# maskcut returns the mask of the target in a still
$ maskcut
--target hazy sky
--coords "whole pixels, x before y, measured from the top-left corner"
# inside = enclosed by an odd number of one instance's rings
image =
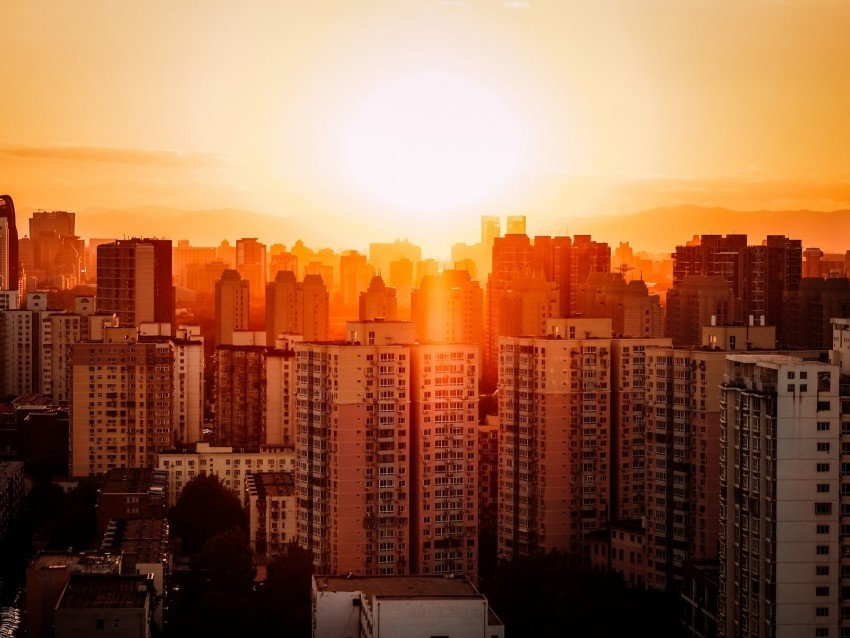
[[[74,209],[159,205],[187,208],[232,207],[290,216],[360,216],[365,235],[378,241],[403,236],[435,243],[450,220],[453,235],[474,241],[479,214],[525,212],[532,228],[555,230],[564,216],[626,213],[650,206],[687,202],[747,208],[811,207],[825,209],[848,207],[850,172],[850,4],[844,0],[656,0],[520,1],[472,0],[148,1],[30,2],[2,3],[0,135],[0,189],[13,195],[20,206]]]

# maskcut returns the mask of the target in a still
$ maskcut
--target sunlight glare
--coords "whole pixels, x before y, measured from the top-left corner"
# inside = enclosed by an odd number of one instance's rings
[[[427,212],[443,211],[492,194],[515,173],[520,163],[521,138],[517,120],[497,96],[464,79],[443,73],[430,72],[411,75],[383,87],[370,95],[355,109],[348,133],[346,152],[350,174],[359,185],[386,202],[404,209]]]

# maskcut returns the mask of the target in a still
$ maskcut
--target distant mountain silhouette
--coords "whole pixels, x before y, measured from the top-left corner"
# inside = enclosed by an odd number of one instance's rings
[[[803,240],[804,247],[816,246],[827,252],[841,252],[850,249],[850,210],[826,211],[799,210],[795,211],[738,211],[721,208],[710,208],[692,205],[654,208],[626,216],[583,218],[565,218],[563,222],[572,234],[591,234],[596,239],[606,241],[614,248],[622,241],[629,241],[633,248],[653,252],[669,252],[698,234],[747,234],[751,244],[758,244],[769,234],[787,235],[792,238]]]
[[[850,210],[824,211],[739,211],[690,205],[649,209],[630,215],[562,218],[544,225],[568,230],[569,234],[591,234],[596,239],[609,242],[613,249],[622,241],[628,241],[634,249],[667,254],[696,234],[718,234],[741,233],[749,235],[750,244],[758,243],[768,234],[782,234],[803,240],[804,247],[816,246],[829,253],[850,249]],[[84,238],[143,236],[190,240],[194,246],[215,246],[226,238],[232,243],[240,237],[256,237],[267,244],[280,243],[290,246],[299,238],[312,247],[357,247],[355,242],[370,232],[359,216],[338,215],[331,219],[309,215],[282,217],[235,209],[199,210],[190,211],[151,206],[125,209],[89,209],[77,213],[77,233]],[[465,238],[454,236],[451,228],[445,228],[446,247]],[[533,212],[529,212],[529,228],[542,227]],[[390,236],[404,234],[404,229],[389,229]],[[386,236],[375,236],[374,241],[386,241]]]

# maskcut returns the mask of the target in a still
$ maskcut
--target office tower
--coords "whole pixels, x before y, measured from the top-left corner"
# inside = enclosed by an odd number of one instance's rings
[[[0,200],[0,221],[0,242],[0,290],[19,290],[19,270],[18,237],[14,204],[12,198],[8,195],[1,195]]]
[[[293,441],[293,428],[295,420],[295,381],[294,356],[292,351],[256,345],[223,345],[215,349],[215,394],[216,400],[215,433],[218,444],[238,448],[257,448],[261,446],[289,444]]]
[[[97,281],[97,298],[98,313],[115,313],[123,325],[137,326],[143,322],[167,323],[174,326],[174,290],[172,284],[172,246],[170,240],[143,239],[134,238],[98,246]]]
[[[672,338],[674,346],[694,346],[700,344],[701,329],[706,326],[715,325],[727,325],[733,322],[738,315],[734,293],[726,279],[720,276],[704,276],[688,275],[682,279],[678,286],[667,290],[666,335]]]
[[[280,271],[289,271],[295,273],[297,277],[299,270],[297,257],[293,254],[285,251],[274,254],[272,254],[269,263],[269,273],[276,273]]]
[[[92,282],[96,282],[97,268],[97,250],[101,245],[114,243],[118,238],[90,238],[85,251],[86,259],[86,271],[87,281]],[[30,259],[34,261],[34,254]]]
[[[781,343],[784,347],[797,348],[830,348],[832,341],[832,330],[830,322],[832,318],[850,318],[850,281],[845,276],[827,279],[815,278],[803,278],[797,290],[785,292],[780,329]]]
[[[423,279],[419,288],[412,292],[412,319],[416,327],[416,337],[418,341],[444,343],[462,343],[483,345],[483,292],[478,282],[472,280],[468,272],[457,270],[446,270],[436,276],[427,276]]]
[[[251,301],[254,305],[263,306],[265,301],[264,297],[268,275],[266,246],[255,238],[243,238],[236,241],[236,269],[242,278],[250,283],[250,287],[254,292],[254,297]]]
[[[354,250],[343,251],[340,260],[340,300],[342,305],[350,310],[357,307],[360,292],[366,290],[374,274],[374,270],[367,262],[366,256]]]
[[[359,294],[359,321],[370,321],[376,319],[384,319],[390,321],[398,320],[398,302],[395,289],[387,286],[379,275],[372,278],[367,290]]]
[[[204,341],[199,325],[179,326],[174,337],[171,341],[174,353],[173,426],[175,441],[181,444],[191,444],[199,441],[203,438],[204,410]]]
[[[850,632],[850,616],[846,602],[846,577],[850,571],[844,519],[849,508],[844,479],[848,467],[845,437],[850,428],[850,402],[839,395],[839,366],[776,355],[733,355],[727,357],[721,393],[720,553],[718,636],[725,637],[845,636]]]
[[[413,324],[406,322],[349,322],[347,341],[296,344],[299,401],[296,481],[299,500],[299,543],[312,551],[318,573],[390,574],[475,572],[477,564],[477,389],[477,349],[474,345],[437,344],[415,345]]]
[[[167,338],[138,338],[134,327],[104,329],[103,341],[74,344],[71,349],[72,399],[71,446],[71,475],[76,476],[97,475],[114,468],[155,467],[157,453],[174,445],[172,402],[174,361],[172,348]]]
[[[611,321],[606,319],[560,319],[551,321],[545,337],[500,337],[499,342],[499,416],[500,438],[499,461],[498,558],[506,560],[555,549],[578,554],[586,550],[588,533],[604,527],[608,520],[611,467],[612,460],[609,456],[611,419],[610,387]]]
[[[590,274],[575,294],[576,308],[580,315],[588,318],[601,317],[611,317],[613,334],[631,338],[646,337],[661,337],[664,333],[663,313],[658,295],[649,295],[645,282],[638,280],[627,282],[621,273],[599,273],[595,272]]]
[[[429,275],[436,276],[440,270],[440,263],[433,259],[426,259],[416,263],[416,271],[415,284],[418,288],[423,278]]]
[[[241,277],[238,271],[227,269],[222,272],[221,278],[215,285],[215,346],[233,344],[233,332],[247,330],[248,326],[250,283]]]

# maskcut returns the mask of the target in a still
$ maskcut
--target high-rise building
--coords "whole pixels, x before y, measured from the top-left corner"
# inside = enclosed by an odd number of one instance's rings
[[[26,300],[26,308],[17,308],[0,311],[0,387],[0,396],[18,396],[32,392],[38,392],[40,388],[41,374],[41,320],[47,313],[47,293],[28,293]]]
[[[798,290],[802,274],[802,242],[781,236],[769,235],[761,245],[748,246],[746,256],[746,283],[743,313],[745,322],[755,325],[773,325],[778,327],[778,338],[782,341],[781,328],[782,306],[784,293]]]
[[[299,543],[313,552],[317,573],[351,573],[363,575],[474,572],[477,566],[477,352],[476,345],[450,344],[414,345],[414,327],[408,322],[373,321],[348,323],[348,341],[296,344],[298,383],[298,426],[296,483],[299,501]]]
[[[482,355],[483,363],[483,376],[486,386],[496,385],[499,351],[499,337],[504,335],[501,325],[501,299],[512,287],[513,281],[521,277],[529,277],[532,273],[532,248],[529,238],[523,234],[510,234],[494,239],[492,251],[492,267],[487,284],[486,297],[486,344]]]
[[[415,324],[417,340],[425,342],[477,344],[483,346],[483,292],[478,282],[472,280],[468,272],[457,270],[445,270],[437,276],[426,276],[412,295],[412,319]]]
[[[319,275],[311,274],[306,275],[303,282],[297,282],[294,273],[287,271],[278,271],[274,281],[267,286],[266,303],[266,319],[267,345],[271,346],[275,344],[278,335],[285,333],[302,335],[306,341],[319,341],[327,339],[329,322],[329,295],[323,280]]]
[[[592,272],[578,289],[575,295],[577,312],[582,316],[590,318],[597,317],[611,317],[613,333],[625,337],[640,338],[662,337],[664,333],[663,313],[658,295],[650,295],[645,283],[641,280],[633,280],[627,283],[622,273],[604,273]]]
[[[265,302],[264,298],[268,276],[266,246],[255,238],[243,238],[236,241],[236,269],[244,280],[250,282],[250,286],[254,293],[251,303],[261,308]]]
[[[832,329],[830,321],[834,318],[850,318],[850,279],[844,277],[826,278],[803,278],[797,290],[786,292],[783,299],[782,315],[780,327],[781,343],[784,347],[797,348],[818,348],[827,349],[831,347],[832,339]]]
[[[340,303],[344,307],[353,309],[357,308],[360,293],[366,290],[374,274],[374,269],[367,262],[367,257],[355,250],[349,250],[343,252],[340,258]]]
[[[727,280],[720,276],[709,276],[689,275],[684,277],[677,286],[667,291],[666,324],[666,335],[672,338],[674,346],[695,346],[700,344],[702,327],[714,325],[727,325],[733,322],[738,315],[734,293]]]
[[[398,320],[398,301],[395,289],[386,286],[382,278],[377,274],[372,279],[367,290],[359,294],[359,321],[370,321],[376,319],[384,319],[390,321]]]
[[[233,344],[233,332],[247,330],[248,326],[250,285],[248,280],[242,279],[238,271],[227,269],[222,272],[221,278],[215,285],[215,346]]]
[[[411,393],[410,462],[410,574],[449,574],[462,573],[472,576],[478,572],[478,391],[477,387],[479,346],[474,344],[419,344],[411,347],[410,380]]]
[[[103,341],[74,344],[71,351],[72,397],[71,448],[71,476],[87,476],[101,474],[113,468],[132,468],[155,467],[157,452],[174,446],[172,394],[174,386],[173,373],[174,360],[172,348],[168,338],[138,338],[135,327],[105,328]]]
[[[499,461],[498,558],[506,560],[556,549],[572,553],[582,553],[586,548],[588,534],[603,527],[609,521],[611,462],[609,455],[611,422],[610,382],[611,324],[609,319],[552,319],[547,335],[536,337],[500,337],[499,342],[499,416],[500,438]]]
[[[172,280],[172,245],[170,240],[144,239],[133,238],[98,246],[97,279],[97,296],[98,313],[116,314],[123,325],[137,326],[143,322],[165,323],[174,325],[175,307]]]
[[[191,444],[200,441],[203,435],[204,415],[204,338],[201,334],[200,326],[178,326],[174,337],[171,341],[174,353],[173,426],[175,441],[182,444]]]
[[[215,390],[216,404],[215,435],[219,445],[237,448],[255,448],[266,445],[281,445],[293,442],[293,429],[296,413],[294,356],[292,351],[256,345],[222,345],[215,349]]]
[[[390,277],[390,269],[392,263],[401,259],[408,259],[412,264],[421,261],[422,257],[422,252],[420,247],[410,243],[407,239],[402,240],[397,240],[391,243],[370,243],[369,248],[369,262],[376,271],[378,275],[386,278]]]
[[[27,272],[35,276],[41,286],[48,284],[60,289],[70,288],[81,282],[81,275],[85,270],[84,256],[85,243],[75,235],[75,213],[63,211],[35,211],[29,221],[29,237],[32,244],[32,262]]]
[[[850,607],[844,605],[846,580],[850,565],[844,518],[850,507],[846,486],[846,433],[850,431],[850,401],[839,395],[839,366],[787,356],[729,354],[720,396],[721,468],[719,509],[720,537],[718,636],[725,637],[843,636],[850,633]]]
[[[19,269],[18,236],[14,204],[12,198],[8,195],[1,195],[0,200],[0,236],[0,290],[19,290]]]

